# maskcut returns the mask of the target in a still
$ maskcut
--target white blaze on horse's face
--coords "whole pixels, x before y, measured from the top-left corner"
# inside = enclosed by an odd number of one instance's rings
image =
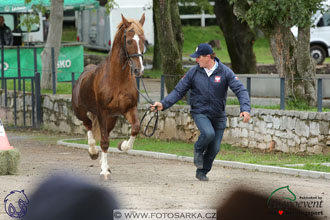
[[[137,44],[138,52],[138,54],[141,54],[140,44],[138,43],[140,43],[140,39],[138,35],[136,33],[133,38],[133,40],[135,40]],[[144,72],[144,68],[142,58],[141,56],[137,57],[139,58],[139,60],[141,67],[140,74],[138,75],[140,75]]]

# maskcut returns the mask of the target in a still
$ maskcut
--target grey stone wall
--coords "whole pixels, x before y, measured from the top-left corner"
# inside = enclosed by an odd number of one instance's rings
[[[330,150],[330,132],[329,127],[330,113],[305,112],[297,111],[284,111],[276,110],[252,109],[251,113],[252,117],[250,123],[243,123],[241,119],[237,117],[239,110],[238,108],[228,107],[227,112],[228,117],[227,124],[228,129],[225,131],[224,140],[225,142],[243,147],[265,149],[269,149],[273,143],[275,146],[275,150],[286,152],[302,152],[319,153]]]
[[[303,112],[297,111],[288,111],[257,109],[252,109],[251,116],[251,121],[244,124],[239,116],[239,106],[227,106],[227,127],[225,131],[223,142],[242,147],[265,149],[274,148],[274,150],[285,152],[300,152],[319,153],[330,150],[330,132],[329,127],[330,113]],[[42,127],[47,130],[72,134],[73,137],[78,134],[86,134],[86,130],[80,121],[73,114],[71,103],[71,96],[67,95],[43,95],[42,101],[43,117],[43,123]],[[189,113],[190,107],[176,105],[171,108],[159,114],[159,118],[158,127],[153,137],[165,140],[181,140],[194,142],[198,139],[199,132],[194,122]],[[111,137],[130,136],[130,126],[123,117],[119,117],[115,129],[110,133]],[[2,119],[5,124],[13,124],[13,99],[9,99],[9,108],[5,119]],[[18,107],[18,121],[22,120],[22,96],[19,94]],[[147,109],[147,105],[138,105],[140,119]],[[145,119],[142,125],[142,130],[153,114],[149,114]],[[2,93],[1,98],[1,106],[4,106],[4,99]],[[32,111],[29,106],[27,111]],[[31,117],[31,112],[29,112],[29,117]]]

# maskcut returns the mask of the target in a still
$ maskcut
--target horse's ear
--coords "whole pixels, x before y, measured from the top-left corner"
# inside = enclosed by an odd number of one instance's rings
[[[144,12],[140,20],[139,19],[139,23],[141,24],[142,27],[145,21],[145,14]]]
[[[130,24],[127,19],[122,15],[124,14],[121,14],[122,20],[123,23],[126,28],[130,26]]]

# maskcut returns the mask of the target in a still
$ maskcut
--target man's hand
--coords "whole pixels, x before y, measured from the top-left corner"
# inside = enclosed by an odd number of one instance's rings
[[[156,111],[154,110],[159,111],[163,110],[163,106],[162,103],[158,102],[153,103],[155,104],[150,105],[151,112],[152,111]]]
[[[240,117],[244,117],[243,120],[244,124],[245,123],[249,122],[250,118],[250,114],[247,112],[241,112],[240,115]]]

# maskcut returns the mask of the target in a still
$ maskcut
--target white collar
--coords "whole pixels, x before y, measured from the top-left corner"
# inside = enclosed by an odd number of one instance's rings
[[[218,66],[218,62],[215,60],[214,59],[215,63],[211,69],[204,68],[204,69],[207,74],[209,78],[210,77],[214,71]]]

